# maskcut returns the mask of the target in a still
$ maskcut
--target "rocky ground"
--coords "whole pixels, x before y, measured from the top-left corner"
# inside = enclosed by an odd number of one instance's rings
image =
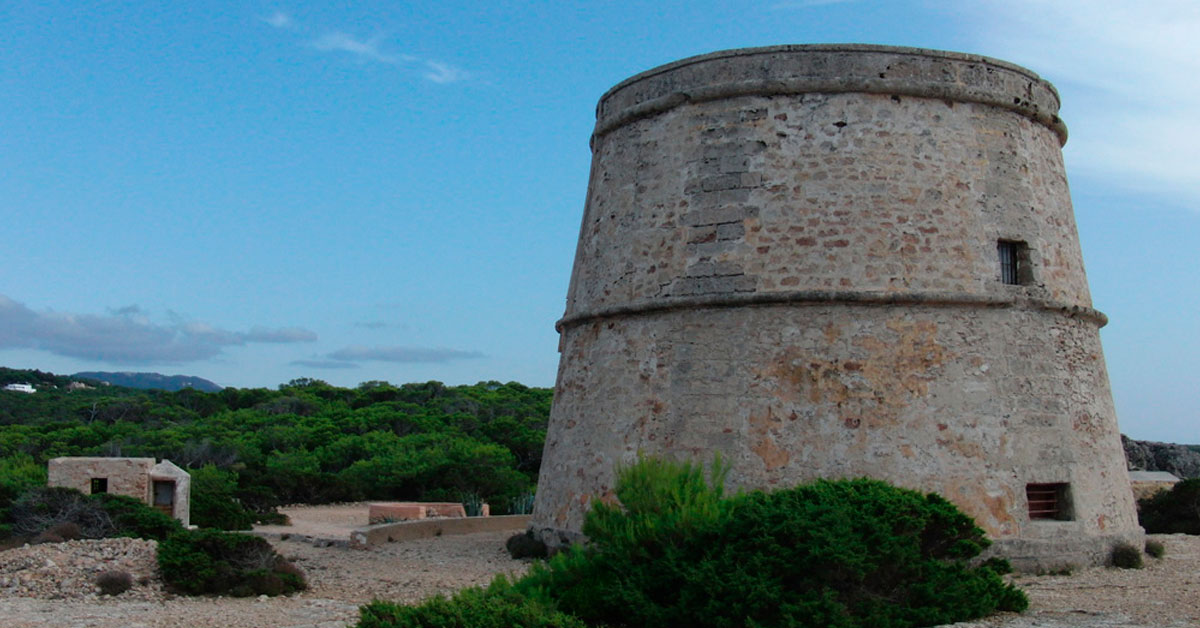
[[[310,590],[288,598],[198,598],[169,595],[153,573],[154,542],[136,541],[138,548],[126,549],[129,540],[79,541],[19,548],[0,553],[0,626],[7,628],[59,627],[138,628],[210,627],[215,628],[286,627],[297,628],[340,628],[357,620],[359,606],[376,598],[412,602],[437,593],[450,593],[464,587],[487,583],[497,573],[521,573],[528,565],[510,559],[502,546],[509,533],[487,533],[439,537],[358,550],[336,547],[318,547],[302,541],[275,541],[277,549],[306,572]],[[97,572],[116,567],[127,569],[146,582],[117,597],[100,596],[92,581]]]
[[[136,628],[188,626],[222,628],[278,627],[335,628],[355,622],[358,606],[376,598],[409,602],[489,581],[495,573],[522,573],[528,565],[508,558],[502,544],[509,533],[485,533],[388,544],[368,550],[316,546],[295,540],[275,541],[277,549],[307,572],[311,589],[291,598],[191,598],[166,594],[154,573],[154,542],[125,539],[50,544],[0,551],[0,624],[6,628],[59,627]],[[1016,583],[1028,592],[1033,604],[1023,615],[1001,615],[982,621],[959,624],[955,628],[1078,628],[1087,627],[1172,628],[1200,625],[1200,537],[1154,536],[1166,545],[1167,555],[1161,560],[1147,559],[1146,570],[1082,569],[1068,576],[1017,576]],[[117,597],[100,596],[92,582],[97,572],[114,568],[129,571],[137,581],[133,589]]]

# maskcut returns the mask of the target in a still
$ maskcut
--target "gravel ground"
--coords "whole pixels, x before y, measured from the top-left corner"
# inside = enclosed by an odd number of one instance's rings
[[[528,565],[508,558],[502,544],[509,533],[482,533],[389,544],[363,551],[292,541],[275,541],[276,548],[307,572],[310,590],[289,598],[188,598],[165,594],[151,570],[154,543],[121,539],[34,546],[0,552],[0,626],[6,628],[63,627],[136,628],[190,626],[220,628],[278,627],[339,628],[356,621],[358,606],[376,598],[407,602],[487,582],[497,573],[522,573]],[[1147,559],[1146,570],[1082,569],[1069,576],[1017,576],[1016,581],[1031,597],[1031,609],[1022,615],[1004,614],[981,621],[958,624],[955,628],[1081,628],[1086,627],[1165,628],[1200,626],[1200,537],[1154,536],[1166,545],[1167,554],[1163,560]],[[90,583],[96,572],[115,567],[130,571],[143,582],[119,597],[99,596]]]

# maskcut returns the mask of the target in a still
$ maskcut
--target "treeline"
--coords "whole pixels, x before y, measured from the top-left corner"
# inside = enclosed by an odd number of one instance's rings
[[[363,500],[458,500],[474,495],[490,503],[495,514],[507,512],[533,489],[539,469],[552,391],[513,383],[486,382],[468,386],[446,386],[438,382],[396,385],[380,381],[366,382],[353,389],[333,386],[316,379],[296,379],[274,390],[226,388],[218,392],[138,390],[112,386],[67,390],[65,377],[0,368],[0,380],[35,380],[44,385],[34,394],[0,393],[0,470],[27,476],[57,456],[123,456],[165,458],[193,472],[194,489],[231,495],[244,506],[262,514],[281,504]]]

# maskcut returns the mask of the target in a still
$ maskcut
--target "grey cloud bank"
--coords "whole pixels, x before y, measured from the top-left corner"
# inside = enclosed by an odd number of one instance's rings
[[[62,356],[115,364],[177,364],[208,359],[219,355],[225,347],[256,343],[291,343],[316,341],[315,332],[296,327],[276,329],[255,326],[248,333],[220,329],[200,322],[174,322],[165,325],[151,322],[137,305],[121,307],[105,315],[36,311],[4,295],[0,295],[0,348],[19,348],[39,350]]]

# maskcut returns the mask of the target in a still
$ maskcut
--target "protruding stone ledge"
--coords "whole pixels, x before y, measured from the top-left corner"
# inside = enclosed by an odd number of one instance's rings
[[[668,312],[673,310],[784,305],[795,306],[836,304],[856,306],[897,306],[1020,308],[1034,310],[1043,310],[1089,321],[1101,328],[1108,323],[1108,317],[1096,309],[1045,299],[1016,296],[997,296],[950,292],[897,293],[805,290],[785,292],[735,292],[720,294],[656,299],[568,314],[555,323],[555,329],[561,333],[567,328],[599,319],[647,315]]]

